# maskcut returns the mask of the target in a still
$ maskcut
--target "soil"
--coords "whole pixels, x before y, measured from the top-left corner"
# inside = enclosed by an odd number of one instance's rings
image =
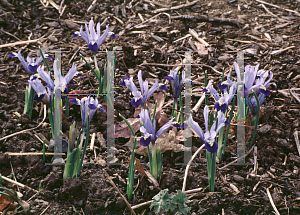
[[[74,32],[79,30],[81,25],[89,22],[91,18],[100,23],[102,31],[108,23],[111,31],[116,34],[117,39],[108,39],[100,48],[102,52],[96,53],[100,64],[104,64],[106,57],[105,51],[115,42],[114,48],[123,51],[116,54],[115,77],[115,116],[121,114],[126,118],[133,118],[135,110],[130,103],[131,97],[130,92],[119,84],[124,77],[133,76],[137,82],[137,71],[142,70],[143,78],[163,80],[172,67],[154,64],[177,65],[184,59],[184,51],[196,50],[196,40],[193,36],[177,41],[193,30],[209,44],[208,52],[192,52],[192,62],[203,66],[192,66],[192,76],[195,93],[204,87],[204,71],[208,72],[208,80],[213,79],[215,88],[222,78],[211,67],[220,72],[224,69],[226,75],[233,67],[237,50],[255,50],[257,53],[245,53],[245,64],[255,65],[259,63],[261,68],[274,72],[273,80],[279,91],[271,90],[271,94],[264,102],[260,125],[254,142],[257,147],[258,174],[250,174],[253,170],[253,165],[230,165],[222,170],[218,170],[235,159],[236,144],[233,138],[228,141],[224,158],[217,165],[215,192],[209,193],[208,186],[205,153],[204,149],[195,159],[196,165],[191,166],[187,178],[186,190],[203,188],[201,191],[187,195],[192,214],[268,214],[272,214],[274,210],[267,193],[267,187],[280,214],[300,214],[300,182],[299,178],[300,158],[294,135],[300,124],[299,101],[286,89],[299,88],[300,54],[299,48],[300,34],[300,0],[268,0],[268,3],[275,4],[278,8],[265,4],[270,13],[265,10],[258,1],[219,1],[205,0],[178,9],[158,11],[166,6],[186,5],[187,1],[156,0],[150,1],[97,1],[94,5],[92,0],[73,1],[67,0],[63,3],[66,7],[62,15],[50,4],[46,7],[40,3],[49,1],[28,1],[2,0],[0,10],[0,45],[29,40],[39,39],[39,41],[20,45],[13,45],[0,48],[0,138],[19,131],[37,126],[42,119],[41,105],[35,102],[31,120],[23,113],[25,92],[28,76],[17,58],[7,58],[8,54],[22,50],[22,56],[36,56],[38,48],[59,49],[66,51],[62,55],[62,68],[66,73],[74,62],[84,78],[73,78],[74,83],[68,90],[80,90],[86,93],[96,93],[98,81],[81,58],[79,53],[86,57],[93,67],[91,53],[82,38],[71,38]],[[9,178],[13,170],[16,181],[41,192],[36,194],[32,189],[18,187],[3,180],[2,186],[15,190],[19,190],[23,195],[22,199],[30,204],[29,214],[70,214],[131,214],[124,201],[105,175],[104,170],[108,173],[122,194],[126,197],[126,186],[131,152],[126,145],[130,138],[115,138],[116,161],[122,165],[105,165],[106,155],[106,145],[101,142],[101,133],[106,138],[106,116],[98,110],[91,122],[91,134],[96,133],[95,151],[87,151],[81,175],[77,178],[62,180],[63,167],[46,165],[41,156],[8,156],[5,152],[42,152],[42,144],[35,136],[41,134],[50,142],[51,134],[48,117],[42,127],[0,141],[0,174]],[[186,165],[175,165],[184,162],[184,153],[169,150],[164,153],[162,174],[159,187],[155,187],[148,179],[139,172],[135,173],[135,185],[134,199],[128,202],[133,206],[151,200],[160,190],[168,188],[171,194],[182,188]],[[71,105],[69,118],[64,118],[62,129],[67,140],[69,127],[74,117],[81,119],[79,106]],[[134,210],[138,214],[153,214],[147,205]],[[193,154],[202,144],[200,138],[193,137]],[[200,119],[199,124],[203,126],[203,104],[195,116]],[[253,151],[245,159],[246,163],[254,163]],[[143,164],[148,162],[147,156],[135,155]],[[165,93],[166,102],[173,100],[168,89]],[[223,22],[216,18],[239,20],[238,25],[231,21]],[[192,108],[200,98],[192,96]],[[198,16],[208,16],[215,19],[203,20]],[[52,156],[46,156],[46,163],[51,163]],[[115,117],[115,125],[121,122],[121,118]],[[283,9],[290,9],[299,13],[289,12]],[[103,97],[98,101],[105,105]],[[170,109],[164,111],[170,116]],[[232,185],[239,189],[237,193]],[[48,61],[51,69],[53,63]],[[53,1],[59,5],[61,1]],[[159,13],[155,18],[148,20]]]

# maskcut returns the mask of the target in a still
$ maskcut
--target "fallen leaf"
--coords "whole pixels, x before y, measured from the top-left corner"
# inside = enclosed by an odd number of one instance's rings
[[[179,144],[180,140],[181,138],[182,140],[182,134],[180,133],[177,140],[177,137],[174,131],[173,130],[169,130],[169,132],[164,133],[161,137],[157,139],[155,144],[156,144],[157,147],[160,147],[161,151],[161,153],[163,153],[169,150],[171,150],[174,152],[178,152],[185,151],[189,150],[189,147],[185,147],[183,144]],[[135,153],[141,155],[146,155],[148,154],[147,149],[147,147],[142,146],[140,143],[140,137],[137,138]],[[133,136],[132,138],[131,136],[130,140],[124,145],[128,147],[130,151],[132,151],[134,140]],[[150,145],[150,151],[151,149],[151,143]]]
[[[13,200],[10,198],[6,196],[0,194],[0,212],[2,212],[2,214],[7,214],[7,212],[12,211],[13,211],[17,208],[16,207],[14,204],[14,200]],[[9,196],[13,196],[12,194],[5,190],[6,191],[2,191],[5,193],[11,195]],[[13,192],[17,195],[17,194],[14,190]]]
[[[198,54],[201,56],[208,55],[208,50],[207,50],[205,45],[197,42],[194,42],[197,48]]]
[[[115,128],[115,138],[123,137],[124,138],[131,138],[132,136],[131,132],[128,126],[125,122],[126,121],[122,121],[116,125]],[[136,132],[139,130],[140,126],[140,119],[136,118],[130,118],[128,119],[127,119],[129,123],[132,127],[135,133]]]
[[[140,162],[139,159],[135,158],[135,170],[136,170],[145,176],[147,176],[145,172],[143,167]],[[132,159],[128,158],[128,162],[130,163],[130,160]]]

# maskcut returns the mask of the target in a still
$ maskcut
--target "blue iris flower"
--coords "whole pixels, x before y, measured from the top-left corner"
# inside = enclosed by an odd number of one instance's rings
[[[157,139],[166,131],[171,127],[173,123],[172,122],[174,118],[172,116],[172,119],[164,125],[156,132],[156,121],[157,120],[153,119],[153,124],[150,118],[149,111],[145,109],[143,109],[139,115],[139,117],[142,121],[143,122],[143,126],[140,129],[140,130],[144,135],[140,140],[141,145],[146,146],[148,146],[151,141],[153,145]]]
[[[214,153],[217,151],[218,147],[217,142],[216,144],[215,139],[218,133],[223,126],[224,126],[229,123],[225,120],[225,115],[223,112],[219,111],[218,112],[218,124],[216,129],[216,122],[214,122],[209,131],[208,126],[208,113],[209,111],[208,106],[205,106],[203,114],[204,116],[205,126],[206,132],[204,133],[200,126],[193,120],[192,116],[191,114],[187,122],[187,125],[191,126],[193,130],[197,133],[205,144],[207,151]]]
[[[39,65],[43,60],[43,58],[41,57],[36,60],[34,59],[36,58],[29,58],[31,57],[27,56],[27,63],[24,58],[21,54],[22,49],[20,49],[18,53],[13,52],[13,53],[7,55],[7,57],[18,57],[22,65],[26,71],[29,77],[37,71]],[[49,59],[52,60],[53,60],[48,54],[44,54],[44,57]]]
[[[182,71],[181,80],[179,80],[179,77],[176,70],[170,70],[170,74],[169,75],[164,77],[164,79],[169,80],[171,84],[173,92],[173,98],[177,100],[182,89],[184,83],[189,82],[191,80],[185,79],[185,71]],[[191,82],[192,86],[193,86],[192,82]]]
[[[144,106],[144,105],[149,97],[156,91],[156,89],[164,90],[167,89],[165,85],[161,84],[161,86],[158,82],[156,78],[155,80],[155,84],[149,89],[148,85],[148,81],[143,81],[142,77],[142,73],[141,69],[138,73],[138,78],[141,91],[139,91],[133,82],[133,77],[129,78],[130,77],[125,77],[123,81],[120,84],[123,86],[128,87],[131,91],[133,96],[134,96],[131,101],[132,106],[138,108],[141,104],[143,108]]]
[[[78,99],[70,99],[69,102],[71,102],[77,105],[80,105],[81,107],[81,113],[83,130],[85,131],[86,130],[88,114],[89,114],[89,120],[90,122],[96,111],[98,107],[103,113],[106,112],[106,111],[98,101],[98,99],[97,98],[93,99],[95,98],[88,96],[90,97],[85,97],[80,100]]]
[[[104,42],[107,37],[108,36],[112,38],[117,38],[115,34],[111,32],[109,32],[109,28],[107,24],[106,29],[104,33],[100,36],[100,23],[97,24],[97,33],[95,32],[94,25],[94,21],[90,19],[89,25],[88,27],[86,23],[85,25],[85,28],[86,32],[83,31],[83,26],[81,26],[81,28],[79,32],[75,32],[71,38],[81,36],[88,45],[88,48],[94,53],[95,53],[99,50],[98,49]]]

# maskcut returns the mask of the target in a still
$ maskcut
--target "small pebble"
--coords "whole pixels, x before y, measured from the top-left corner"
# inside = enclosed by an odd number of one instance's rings
[[[277,172],[276,171],[276,169],[272,167],[270,167],[270,171],[273,173]]]
[[[233,175],[233,179],[237,182],[243,182],[244,180],[245,179],[241,176],[237,175]]]

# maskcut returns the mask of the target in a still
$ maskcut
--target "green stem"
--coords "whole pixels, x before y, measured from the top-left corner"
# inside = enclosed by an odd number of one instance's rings
[[[81,170],[84,158],[86,151],[86,150],[88,143],[89,139],[90,123],[89,116],[88,114],[87,123],[87,128],[85,142],[81,158],[78,170],[77,175],[80,175]]]
[[[221,157],[225,152],[225,149],[228,137],[230,126],[231,125],[227,125],[226,133],[225,134],[224,143],[222,147],[222,153]],[[236,99],[237,99],[237,95],[235,95],[233,101],[231,109],[229,118],[228,122],[231,123],[232,118],[235,105]]]

